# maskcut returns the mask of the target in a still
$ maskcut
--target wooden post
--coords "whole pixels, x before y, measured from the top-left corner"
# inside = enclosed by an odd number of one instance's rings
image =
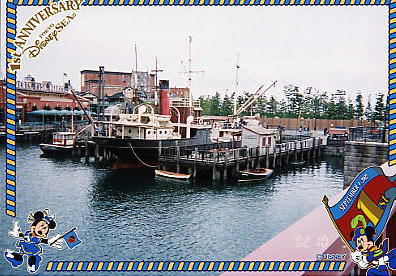
[[[246,162],[247,170],[249,170],[250,166],[250,159],[249,148],[246,148]]]
[[[256,149],[256,168],[260,168],[261,167],[260,164],[260,146],[257,146]]]
[[[180,147],[178,143],[178,141],[176,141],[176,159],[177,169],[177,173],[181,172],[180,171],[180,165],[179,163],[180,159],[179,161],[180,157]]]
[[[289,148],[290,144],[289,141],[286,145],[286,161],[285,159],[286,163],[287,165],[289,162],[289,155],[290,151]]]
[[[277,168],[276,167],[276,161],[277,153],[277,149],[276,144],[274,148],[273,161],[273,169]]]
[[[313,159],[315,159],[316,155],[316,139],[317,138],[313,137],[313,149],[312,153],[313,155]]]
[[[301,157],[300,155],[301,160],[302,162],[304,158],[303,157],[303,143],[304,142],[300,141],[300,151]]]
[[[240,154],[240,148],[239,148],[237,149],[236,149],[235,153],[236,165],[236,169],[235,176],[237,176],[239,172],[240,166],[240,162],[239,158]]]
[[[223,180],[226,180],[227,178],[228,162],[228,156],[229,150],[227,147],[224,153],[224,159],[225,163],[224,161],[223,176]]]
[[[99,145],[97,144],[95,144],[95,162],[98,163],[99,159]]]
[[[266,168],[269,168],[269,146],[265,148],[266,152],[266,157],[265,164]]]
[[[85,140],[85,162],[88,163],[89,161],[89,153],[88,142],[89,141]]]
[[[81,147],[83,147],[81,145],[77,145],[77,154],[79,159],[81,156],[82,151]]]
[[[295,142],[294,140],[294,161],[297,161],[298,157],[297,144],[296,140]]]
[[[76,156],[77,151],[76,150],[76,144],[74,141],[72,151],[72,158],[74,159]]]
[[[162,141],[159,141],[158,154],[158,158],[161,157],[162,153]]]
[[[216,170],[217,161],[218,153],[217,149],[214,149],[213,154],[212,172],[212,180],[214,181],[218,180],[218,174]]]
[[[196,178],[197,174],[197,162],[199,151],[198,153],[198,148],[196,147],[194,151],[194,157],[193,172],[193,178]]]

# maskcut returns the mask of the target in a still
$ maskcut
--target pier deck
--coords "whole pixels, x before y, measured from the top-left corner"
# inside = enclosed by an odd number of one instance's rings
[[[271,147],[262,147],[248,148],[244,147],[240,148],[232,148],[232,143],[227,144],[223,143],[219,144],[212,144],[205,147],[183,147],[177,146],[173,148],[164,148],[160,150],[159,159],[159,165],[161,169],[168,170],[176,169],[176,172],[187,171],[195,178],[200,173],[212,170],[212,180],[227,179],[227,176],[236,176],[239,170],[261,167],[272,168],[276,168],[291,162],[307,161],[316,158],[321,155],[322,142],[321,138],[311,138],[300,141],[287,142]]]

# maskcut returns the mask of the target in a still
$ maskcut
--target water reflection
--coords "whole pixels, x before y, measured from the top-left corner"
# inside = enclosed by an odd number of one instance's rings
[[[239,259],[319,205],[324,194],[331,195],[341,190],[343,178],[342,164],[334,158],[300,167],[291,168],[276,173],[264,182],[238,183],[231,181],[212,184],[204,181],[179,181],[155,177],[152,172],[137,170],[114,171],[108,170],[98,170],[94,166],[65,159],[57,159],[39,158],[40,152],[38,147],[19,148],[18,155],[18,218],[22,223],[23,230],[27,228],[26,215],[33,209],[48,208],[56,214],[60,221],[56,234],[75,226],[84,244],[73,250],[58,251],[45,247],[44,257],[48,260],[56,258],[66,260],[216,260]],[[13,220],[7,219],[2,223],[1,232],[5,236]],[[13,248],[15,240],[5,239],[1,241],[2,248]]]

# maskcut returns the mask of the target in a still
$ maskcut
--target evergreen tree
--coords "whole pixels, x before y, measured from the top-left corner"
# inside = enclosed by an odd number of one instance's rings
[[[268,117],[276,117],[278,112],[278,103],[274,97],[275,96],[271,96],[271,97],[267,105],[267,111]]]
[[[374,109],[373,116],[373,120],[376,121],[384,122],[386,115],[386,105],[384,101],[384,95],[381,93],[377,95],[376,102]]]
[[[225,95],[224,99],[222,100],[220,114],[225,116],[232,115],[233,113],[233,103],[231,99],[228,95]]]
[[[210,105],[210,115],[220,115],[221,100],[219,92],[215,92],[217,93],[212,97]]]
[[[371,103],[371,95],[369,95],[365,111],[365,116],[366,120],[370,120],[369,121],[373,120],[373,113]]]
[[[356,97],[355,112],[354,117],[359,120],[361,120],[363,118],[364,112],[363,98],[361,94],[358,94]]]

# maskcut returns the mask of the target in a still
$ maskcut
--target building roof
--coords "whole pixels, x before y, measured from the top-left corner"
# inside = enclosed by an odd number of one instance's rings
[[[348,129],[342,128],[331,128],[328,130],[328,134],[331,135],[341,135],[348,134]]]
[[[111,74],[128,75],[132,75],[132,72],[127,72],[111,71],[104,71],[104,74]],[[98,73],[99,75],[99,71],[97,70],[92,70],[86,69],[88,70],[84,70],[80,71],[81,74],[86,73]],[[139,73],[146,73],[148,72],[141,71],[136,72]]]
[[[124,97],[124,93],[121,91],[122,92],[118,92],[112,95],[109,95],[105,97],[108,99],[115,99],[122,98]]]
[[[262,135],[266,135],[275,134],[276,132],[275,130],[271,129],[267,129],[260,126],[243,126],[243,129],[246,129],[257,134]]]

